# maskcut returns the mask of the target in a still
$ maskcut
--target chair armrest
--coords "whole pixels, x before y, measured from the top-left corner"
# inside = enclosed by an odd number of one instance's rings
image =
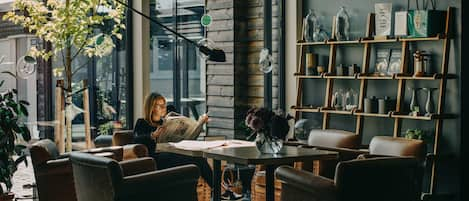
[[[275,174],[277,179],[281,180],[282,184],[283,185],[305,192],[312,196],[314,196],[320,200],[335,200],[336,196],[336,187],[333,180],[325,178],[326,177],[316,176],[311,173],[305,171],[297,170],[291,167],[287,166],[282,166],[276,169]],[[310,200],[318,200],[312,197],[311,196]]]
[[[110,146],[111,147],[92,148],[94,149],[83,150],[82,152],[93,154],[105,152],[113,152],[114,154],[114,159],[118,161],[122,161],[123,153],[123,148],[120,146]]]
[[[357,159],[365,159],[380,158],[392,157],[396,157],[397,156],[382,155],[374,154],[364,153],[359,155],[358,154]]]
[[[173,189],[172,192],[174,192],[174,189],[183,188],[191,186],[195,193],[196,184],[200,175],[199,170],[196,165],[185,165],[162,170],[149,172],[125,177],[124,176],[121,186],[118,188],[123,190],[117,192],[119,197],[132,197],[135,195],[148,195],[153,194],[156,192],[160,194],[167,193],[172,193],[170,192],[163,192],[163,189]],[[162,190],[162,192],[158,192],[158,190]]]
[[[339,154],[339,160],[341,161],[345,160],[349,160],[357,158],[359,155],[363,154],[367,154],[370,152],[363,150],[346,148],[328,147],[316,146],[305,145],[299,147],[308,148],[312,148],[320,150],[331,151],[338,152]]]
[[[123,160],[127,160],[132,159],[146,157],[149,155],[149,152],[146,146],[142,144],[129,144],[123,146]]]
[[[36,169],[35,174],[38,176],[45,176],[53,174],[71,174],[72,170],[72,166],[70,161],[69,158],[62,158],[64,159],[48,160],[47,162],[37,166]]]
[[[156,164],[152,157],[145,157],[143,158],[142,158],[127,160],[120,162],[119,163],[123,172],[123,175],[126,176],[134,175],[143,173],[148,172],[155,171],[156,169]]]

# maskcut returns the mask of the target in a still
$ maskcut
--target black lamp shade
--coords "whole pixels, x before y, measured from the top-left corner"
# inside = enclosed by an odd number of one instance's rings
[[[225,62],[226,60],[225,52],[223,50],[219,49],[211,49],[205,46],[199,46],[199,51],[208,56],[208,60],[210,61],[221,62]]]

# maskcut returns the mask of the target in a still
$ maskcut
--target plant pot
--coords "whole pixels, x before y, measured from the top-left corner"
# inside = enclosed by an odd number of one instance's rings
[[[10,192],[9,193],[5,193],[0,195],[0,201],[13,201],[14,199],[14,193]]]

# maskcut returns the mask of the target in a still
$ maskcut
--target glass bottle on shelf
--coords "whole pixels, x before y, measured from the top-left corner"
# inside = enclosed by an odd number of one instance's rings
[[[335,34],[336,40],[341,41],[345,41],[349,40],[350,36],[350,27],[349,16],[346,11],[345,8],[346,7],[341,6],[336,16],[335,27]]]
[[[434,109],[434,103],[432,99],[432,91],[436,90],[438,88],[423,88],[423,90],[427,92],[427,97],[425,107],[425,112],[426,112],[425,116],[429,116],[433,113],[435,112]]]
[[[311,9],[310,9],[304,20],[304,28],[303,32],[305,41],[308,42],[313,42],[317,40],[314,40],[314,35],[316,31],[320,30],[318,17],[317,16],[315,12]]]
[[[351,89],[348,89],[345,95],[346,103],[345,108],[347,111],[351,111],[357,108],[358,104],[358,95],[355,90]]]
[[[410,115],[415,116],[417,116],[419,113],[419,108],[420,108],[418,104],[417,95],[418,90],[420,90],[420,88],[409,88],[412,92],[412,94],[410,104]]]
[[[332,99],[332,107],[337,110],[343,110],[344,108],[344,93],[342,89],[339,89],[333,94]]]

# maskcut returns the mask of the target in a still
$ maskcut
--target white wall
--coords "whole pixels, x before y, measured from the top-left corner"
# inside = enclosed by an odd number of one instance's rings
[[[139,14],[134,13],[133,16],[133,82],[133,95],[134,101],[133,106],[134,112],[133,116],[135,121],[139,118],[143,118],[143,104],[145,96],[149,93],[150,85],[149,81],[150,67],[149,69],[150,63],[150,26],[149,21],[138,15]],[[139,1],[133,1],[133,7],[137,10],[141,11],[147,15],[149,15],[149,0],[143,0]]]

